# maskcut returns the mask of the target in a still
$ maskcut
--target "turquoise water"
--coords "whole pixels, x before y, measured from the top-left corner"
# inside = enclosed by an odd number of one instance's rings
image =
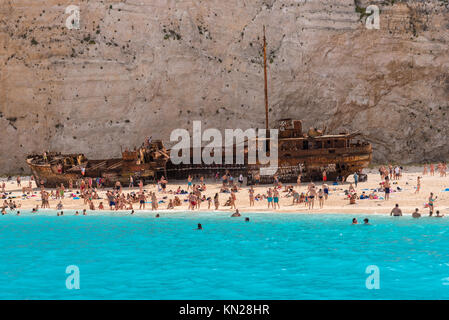
[[[0,299],[445,299],[449,298],[449,219],[429,218],[413,219],[409,217],[396,218],[380,215],[370,215],[371,226],[351,225],[352,215],[244,214],[242,218],[230,218],[228,213],[180,213],[162,214],[157,220],[153,214],[132,216],[109,213],[98,216],[72,216],[73,211],[65,211],[65,216],[57,217],[54,211],[32,216],[23,212],[21,216],[0,215]],[[78,266],[80,273],[80,290],[66,289],[66,268],[69,264]],[[367,290],[365,283],[369,275],[365,272],[368,265],[376,265],[379,269],[380,290]],[[194,230],[198,222],[202,223],[204,231]],[[251,218],[251,222],[244,222],[245,215]],[[354,215],[361,220],[366,216]]]

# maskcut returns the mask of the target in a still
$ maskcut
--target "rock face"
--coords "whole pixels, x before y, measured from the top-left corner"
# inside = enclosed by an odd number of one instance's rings
[[[302,0],[88,0],[69,1],[0,0],[0,174],[28,171],[24,160],[26,154],[48,150],[83,153],[90,158],[119,157],[121,147],[134,147],[151,135],[168,142],[172,130],[178,128],[192,129],[192,120],[202,120],[203,128],[264,128],[264,109],[262,51],[262,26],[266,24],[270,116],[271,126],[279,119],[288,117],[304,119],[304,127],[327,127],[328,132],[359,131],[374,145],[374,161],[400,161],[404,163],[446,159],[449,154],[447,121],[449,117],[449,7],[447,0],[420,1]],[[80,29],[67,29],[65,8],[71,4],[80,6]],[[380,29],[367,29],[365,7],[375,3],[380,9]]]

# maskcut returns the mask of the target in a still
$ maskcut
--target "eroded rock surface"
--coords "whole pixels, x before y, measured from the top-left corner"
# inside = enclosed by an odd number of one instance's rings
[[[90,158],[120,157],[120,148],[139,146],[145,136],[159,137],[167,142],[173,128],[191,129],[193,120],[203,119],[203,127],[230,128],[264,127],[263,69],[262,64],[262,25],[267,25],[270,121],[288,117],[305,119],[304,127],[327,127],[329,132],[360,131],[374,146],[374,160],[379,161],[395,160],[405,163],[446,159],[449,153],[447,120],[449,116],[449,13],[447,1],[271,0],[136,0],[122,1],[0,0],[0,173],[27,171],[24,159],[27,154],[47,149],[65,152],[82,152]],[[72,3],[81,8],[81,30],[67,30],[65,8]],[[380,9],[380,30],[368,30],[365,26],[365,7],[375,3]]]

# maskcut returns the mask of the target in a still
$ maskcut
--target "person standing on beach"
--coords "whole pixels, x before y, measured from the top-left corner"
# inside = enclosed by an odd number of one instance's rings
[[[321,189],[319,189],[318,194],[319,203],[320,209],[323,208],[324,202],[324,191]]]
[[[427,164],[424,164],[423,173],[423,175],[427,175]]]
[[[356,171],[353,176],[354,178],[355,187],[357,188],[358,180],[358,175]]]
[[[416,189],[415,194],[418,193],[419,193],[421,184],[421,178],[419,175],[417,178],[417,185]]]
[[[434,215],[433,214],[434,208],[434,203],[437,198],[438,197],[433,198],[434,194],[432,193],[430,193],[430,195],[428,199],[429,215],[430,216]]]
[[[249,203],[250,207],[254,206],[254,191],[253,186],[251,186],[248,192],[249,192]]]
[[[110,210],[112,210],[112,207],[116,205],[115,203],[115,199],[113,195],[110,191],[107,191],[106,196],[108,198]]]
[[[151,196],[152,210],[157,210],[158,208],[158,204],[156,194],[157,193],[153,192],[152,191]]]
[[[277,187],[275,190],[274,188],[273,197],[273,207],[276,211],[276,207],[278,207],[278,209],[280,209],[279,198],[279,193]]]
[[[435,168],[433,163],[431,163],[430,166],[430,176],[434,176],[434,174]]]
[[[326,170],[323,170],[322,175],[323,182],[326,182],[327,180],[327,175]]]
[[[162,193],[166,193],[166,186],[168,182],[165,178],[166,177],[162,176],[160,182],[161,187],[162,189]]]
[[[255,186],[259,185],[260,181],[260,173],[258,172],[257,171],[254,177],[255,180],[254,183]]]
[[[384,183],[385,196],[385,200],[389,200],[390,190],[391,187],[390,184],[388,176],[387,176]]]
[[[402,210],[400,209],[398,204],[397,203],[390,213],[390,216],[402,216]]]
[[[17,180],[17,186],[20,187],[21,185],[21,180],[20,176],[17,176],[16,182]]]
[[[143,209],[145,210],[145,206],[146,198],[144,193],[142,191],[139,195],[139,204],[140,204],[139,208],[140,210]]]
[[[214,197],[214,202],[215,210],[218,210],[219,206],[219,195],[217,192]]]
[[[323,184],[322,188],[323,187],[324,196],[324,200],[328,200],[329,192],[329,186],[327,184]]]
[[[279,179],[277,174],[275,174],[274,177],[274,186],[276,189],[279,185]]]
[[[242,174],[240,174],[238,179],[239,185],[240,183],[240,188],[243,186],[244,178]]]
[[[299,174],[297,180],[297,186],[300,187],[301,183],[301,174]]]
[[[399,180],[400,178],[400,167],[398,166],[396,166],[394,170],[395,170],[395,180]]]
[[[272,201],[273,201],[271,188],[269,188],[267,192],[267,197],[268,207],[269,209],[271,205],[272,207]]]
[[[311,184],[313,185],[309,188],[308,197],[308,205],[309,209],[314,209],[314,202],[317,195],[316,189],[314,184]]]
[[[141,179],[139,182],[139,192],[141,193],[145,192],[143,190],[143,185],[144,187],[143,182]]]
[[[380,175],[382,181],[384,178],[384,170],[383,166],[380,166],[378,171]]]
[[[191,189],[193,190],[192,185],[192,179],[191,175],[189,175],[187,181],[188,179],[187,184],[187,191]]]
[[[131,188],[129,189],[134,188],[134,181],[132,175],[130,175],[129,180],[129,188]]]
[[[236,196],[234,192],[232,190],[231,193],[231,197],[230,195],[231,203],[231,209],[234,209],[232,208],[236,209]]]
[[[222,176],[222,179],[223,187],[226,187],[228,183],[228,175],[226,174]]]

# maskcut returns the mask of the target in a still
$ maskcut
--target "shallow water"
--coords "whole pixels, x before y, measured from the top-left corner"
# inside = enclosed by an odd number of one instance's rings
[[[449,219],[429,218],[413,219],[409,217],[395,218],[383,215],[369,215],[372,226],[351,225],[352,215],[295,214],[245,214],[240,218],[230,218],[228,213],[163,213],[157,220],[153,214],[132,216],[108,212],[101,215],[73,216],[73,211],[65,211],[65,216],[57,217],[54,211],[41,212],[38,216],[23,211],[21,216],[6,215],[0,217],[0,299],[445,299],[449,298]],[[70,265],[77,265],[80,271],[80,290],[66,289],[66,268]],[[379,269],[380,290],[368,290],[365,283],[369,275],[365,272],[368,265],[376,265]],[[199,222],[204,226],[202,231],[194,230]],[[243,222],[246,216],[250,217],[251,222]],[[366,216],[355,215],[360,221]]]

